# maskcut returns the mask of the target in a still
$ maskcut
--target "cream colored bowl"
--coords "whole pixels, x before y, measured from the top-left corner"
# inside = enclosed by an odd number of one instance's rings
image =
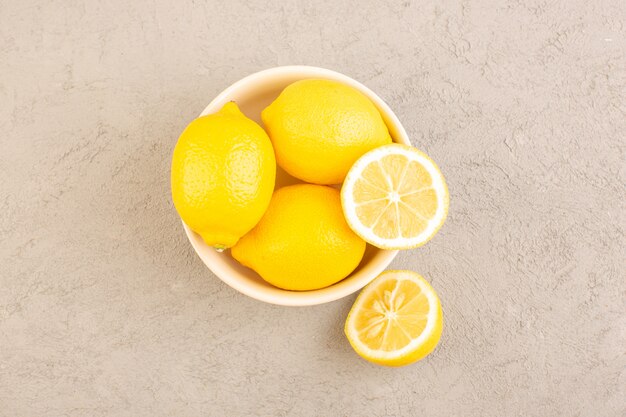
[[[323,289],[299,292],[280,289],[264,281],[256,272],[241,265],[231,257],[230,250],[220,253],[205,244],[201,237],[183,224],[185,231],[195,251],[210,270],[231,287],[244,294],[261,301],[274,304],[290,306],[303,306],[320,304],[336,300],[351,294],[365,286],[386,268],[396,255],[398,251],[381,250],[368,245],[363,260],[354,272],[342,281]],[[305,66],[284,66],[261,71],[246,77],[230,86],[215,98],[200,115],[205,115],[217,112],[226,102],[235,101],[246,116],[261,124],[261,111],[273,101],[286,86],[298,80],[314,78],[335,80],[356,88],[370,98],[380,111],[394,141],[411,145],[405,130],[398,119],[385,102],[367,87],[347,76],[327,69]],[[300,182],[287,174],[279,168],[277,172],[276,187]]]

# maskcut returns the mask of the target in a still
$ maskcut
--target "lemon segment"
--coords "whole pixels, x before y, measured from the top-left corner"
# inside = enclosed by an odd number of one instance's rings
[[[428,282],[418,274],[410,271],[387,271],[380,275],[366,287],[357,298],[346,320],[344,331],[350,343],[356,352],[366,360],[382,365],[391,366],[402,366],[418,361],[433,351],[439,341],[443,326],[443,320],[441,304],[437,295]]]
[[[442,225],[447,215],[449,203],[448,189],[444,178],[436,164],[426,155],[417,149],[401,144],[390,144],[375,149],[362,156],[349,171],[341,191],[343,210],[350,227],[367,242],[377,247],[385,249],[405,249],[421,246],[433,237]]]

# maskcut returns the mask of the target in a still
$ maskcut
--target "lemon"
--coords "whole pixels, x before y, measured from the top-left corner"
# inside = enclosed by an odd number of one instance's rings
[[[243,115],[234,102],[229,102],[217,113],[197,118],[189,124],[179,138],[173,154],[171,170],[171,181],[173,201],[182,220],[193,230],[199,234],[208,245],[221,249],[231,247],[258,222],[269,205],[275,182],[276,163],[271,143],[267,135],[261,127]]]
[[[298,184],[281,188],[275,191],[267,211],[259,223],[232,248],[232,256],[245,266],[252,268],[266,281],[278,287],[289,290],[310,290],[322,288],[335,283],[349,275],[359,264],[363,256],[366,244],[348,226],[344,218],[341,208],[339,191],[326,186],[307,184]]]
[[[335,81],[314,79],[297,81],[285,88],[276,100],[262,112],[263,123],[273,143],[278,164],[289,174],[306,182],[318,184],[337,184],[342,182],[353,163],[362,155],[372,149],[392,142],[386,125],[374,104],[363,94],[354,88]]]
[[[346,320],[344,331],[351,345],[358,354],[367,360],[381,365],[394,366],[402,366],[418,361],[433,351],[440,339],[443,326],[443,320],[441,304],[436,292],[424,278],[412,271],[386,271],[365,287],[356,300]]]
[[[354,164],[347,176],[342,188],[342,206],[348,223],[355,232],[370,244],[383,249],[405,249],[421,246],[433,237],[443,224],[447,215],[449,203],[449,196],[445,180],[438,167],[427,155],[409,145],[391,144],[376,149],[365,154]]]

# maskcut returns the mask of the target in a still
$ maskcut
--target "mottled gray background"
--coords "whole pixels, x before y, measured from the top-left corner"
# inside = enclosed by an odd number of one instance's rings
[[[341,1],[305,2],[223,1],[42,1],[0,0],[0,413],[1,417],[64,416],[577,416],[620,417],[626,414],[625,156],[626,70],[626,4],[622,1]],[[284,64],[310,64],[337,70],[360,80],[382,96],[401,118],[415,145],[429,153],[441,166],[451,190],[451,212],[442,232],[426,247],[402,253],[391,266],[419,271],[429,279],[442,297],[446,325],[440,347],[423,362],[399,370],[376,367],[355,356],[341,331],[354,297],[312,308],[285,308],[260,303],[230,289],[208,271],[188,244],[169,197],[169,159],[179,132],[227,85],[255,71]]]

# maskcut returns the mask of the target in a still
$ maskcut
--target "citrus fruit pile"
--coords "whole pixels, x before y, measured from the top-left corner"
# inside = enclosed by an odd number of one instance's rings
[[[263,127],[246,117],[234,102],[229,102],[217,113],[200,117],[191,122],[180,136],[173,154],[171,176],[173,202],[183,221],[209,245],[220,251],[228,249],[235,260],[257,272],[268,283],[285,290],[308,291],[330,286],[349,276],[360,264],[368,244],[381,249],[407,249],[421,246],[434,236],[446,219],[449,198],[445,180],[437,166],[426,154],[410,146],[394,143],[383,118],[369,98],[353,87],[332,80],[308,79],[289,84],[262,113]],[[345,333],[356,352],[366,359],[378,364],[400,366],[422,359],[436,347],[442,331],[442,309],[436,293],[424,278],[411,271],[389,271],[380,275],[361,292],[346,320]],[[301,183],[275,189],[277,165]]]

